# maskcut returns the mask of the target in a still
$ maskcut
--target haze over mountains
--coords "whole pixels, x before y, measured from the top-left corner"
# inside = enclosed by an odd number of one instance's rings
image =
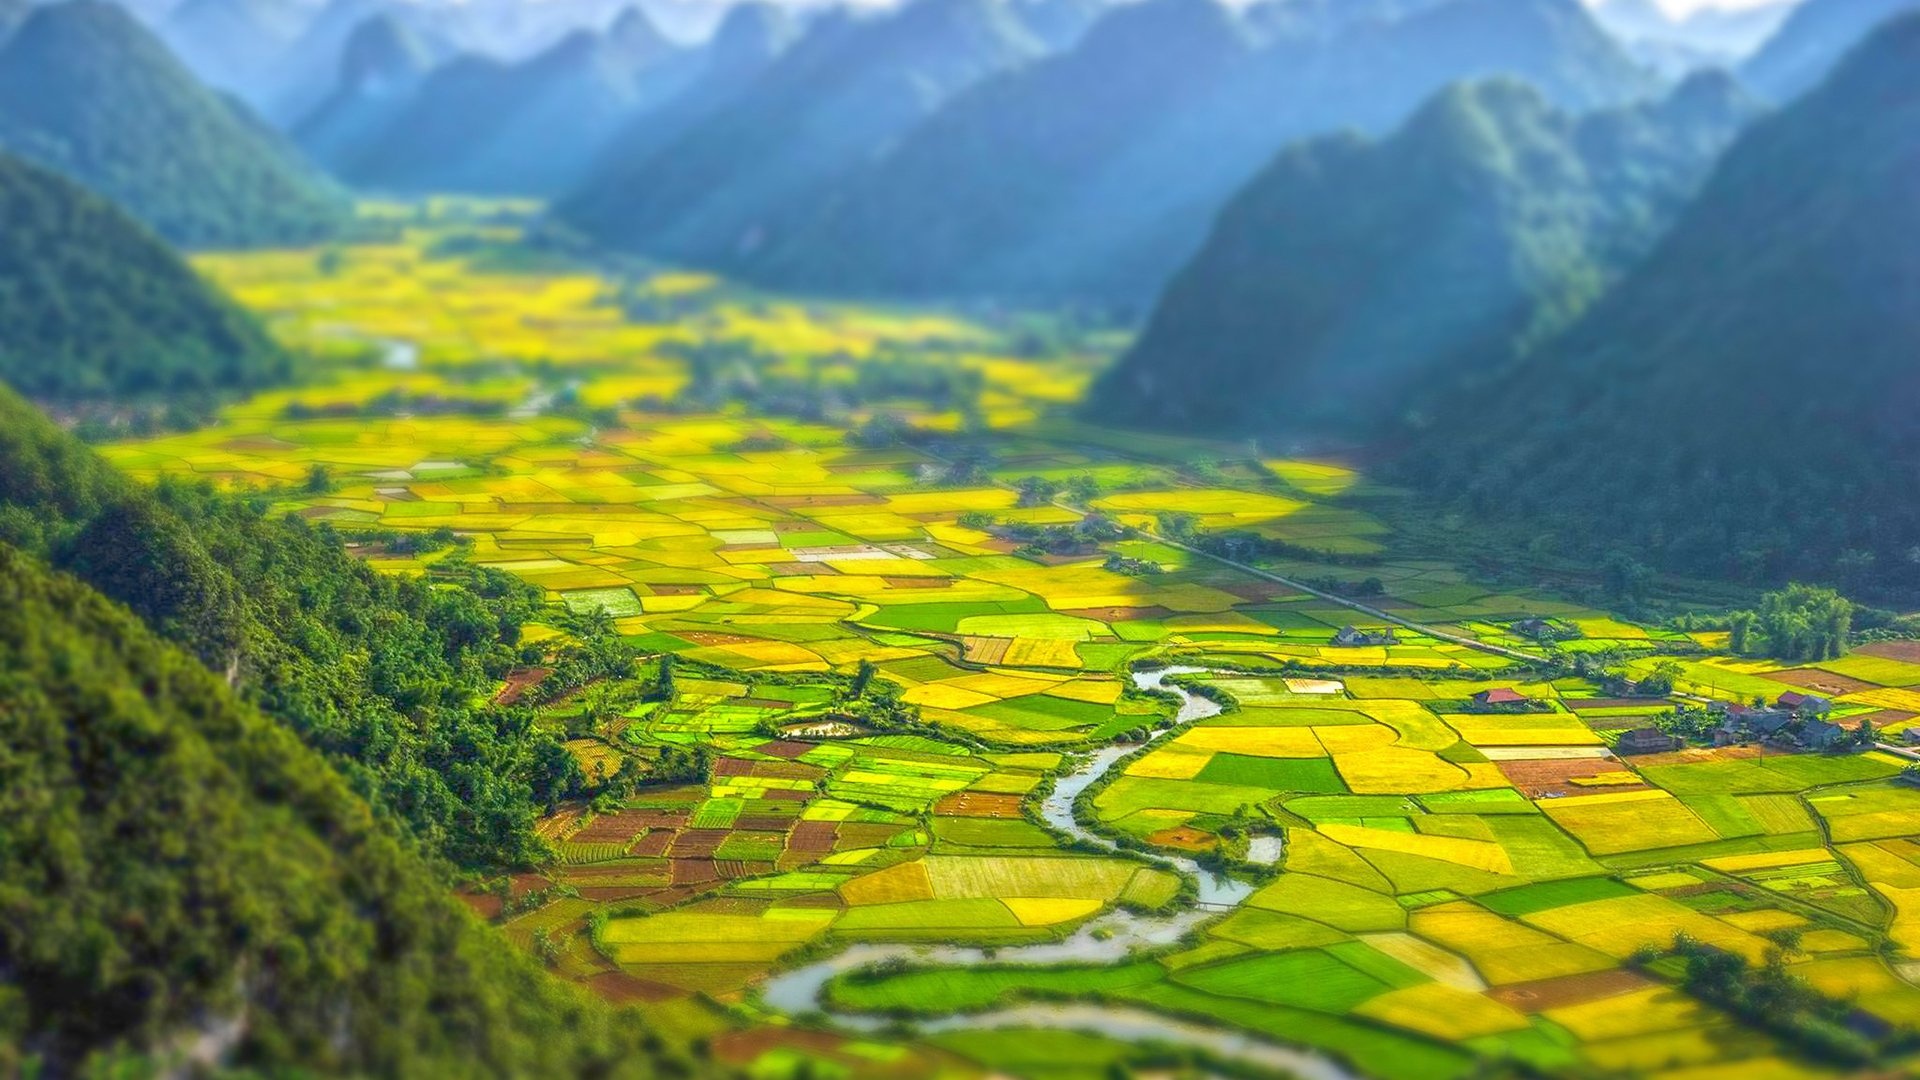
[[[1528,85],[1508,80],[1456,85],[1441,93],[1387,140],[1340,134],[1286,150],[1224,210],[1206,246],[1172,283],[1136,345],[1098,384],[1089,414],[1110,420],[1209,431],[1254,431],[1277,428],[1358,436],[1378,434],[1446,386],[1478,382],[1563,325],[1653,246],[1713,165],[1716,155],[1757,109],[1728,76],[1698,75],[1663,100],[1580,115],[1558,109]]]
[[[899,141],[846,160],[806,158],[815,185],[782,182],[782,156],[760,157],[746,139],[729,149],[710,137],[664,148],[648,164],[618,163],[560,213],[600,240],[714,267],[783,287],[880,295],[999,295],[1144,300],[1197,241],[1219,201],[1291,137],[1347,126],[1374,128],[1393,123],[1431,91],[1461,77],[1507,72],[1533,78],[1558,100],[1581,107],[1628,99],[1653,86],[1572,0],[1455,0],[1434,4],[1282,8],[1286,19],[1241,19],[1209,0],[1154,0],[1108,13],[1073,50],[1035,62],[962,92],[910,130],[880,130]],[[743,175],[764,197],[743,201],[711,184],[676,196],[689,159],[701,163],[701,176]],[[807,88],[764,83],[737,108],[742,115],[765,116]]]

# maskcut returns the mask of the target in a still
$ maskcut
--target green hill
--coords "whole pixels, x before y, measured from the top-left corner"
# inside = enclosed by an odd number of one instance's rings
[[[321,758],[235,696],[218,677],[77,580],[51,572],[13,547],[0,543],[0,812],[8,823],[0,860],[0,1071],[12,1075],[30,1060],[68,1076],[119,1051],[293,1075],[494,1076],[657,1076],[662,1059],[640,1016],[613,1011],[552,978],[463,911],[431,868],[408,851]]]
[[[0,154],[0,380],[36,398],[80,399],[191,395],[257,387],[285,379],[288,360],[254,321],[195,274],[173,251],[114,206],[60,176]]]
[[[518,630],[539,607],[538,593],[499,572],[455,566],[420,581],[381,575],[351,554],[332,530],[265,513],[266,503],[179,484],[140,488],[4,387],[0,389],[0,539],[84,580],[229,681],[242,697],[322,752],[385,817],[433,855],[482,871],[538,863],[548,850],[532,829],[536,818],[563,798],[586,793],[579,767],[553,734],[534,727],[526,716],[486,704],[497,679],[519,662]]]
[[[1173,280],[1137,344],[1095,389],[1089,414],[1114,421],[1155,426],[1367,436],[1379,434],[1442,388],[1486,377],[1568,321],[1657,241],[1752,109],[1729,78],[1700,75],[1660,102],[1586,114],[1563,112],[1530,87],[1510,80],[1459,85],[1440,94],[1394,135],[1376,143],[1351,134],[1300,144],[1285,151],[1225,209],[1201,253]]]
[[[75,179],[123,207],[172,242],[193,247],[227,247],[305,243],[330,234],[346,223],[346,199],[309,168],[289,145],[238,104],[206,88],[125,10],[104,0],[71,0],[37,9],[0,50],[0,147]]]
[[[1920,388],[1920,200],[1913,195],[1920,150],[1920,15],[1890,24],[1850,55],[1823,86],[1744,133],[1661,246],[1580,322],[1500,385],[1455,402],[1402,464],[1405,475],[1432,485],[1479,519],[1520,521],[1572,551],[1618,546],[1675,569],[1765,581],[1794,576],[1910,595],[1920,590],[1920,428],[1912,413]]]

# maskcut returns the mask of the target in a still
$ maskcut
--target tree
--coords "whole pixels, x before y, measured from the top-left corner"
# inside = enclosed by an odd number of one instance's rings
[[[330,470],[324,464],[316,463],[309,468],[301,489],[308,494],[325,494],[334,490],[334,483]]]
[[[849,687],[849,696],[856,699],[864,697],[877,672],[877,668],[871,660],[862,658],[859,662],[855,675]]]

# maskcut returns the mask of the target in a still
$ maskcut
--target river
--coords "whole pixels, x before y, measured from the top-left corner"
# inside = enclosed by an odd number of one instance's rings
[[[1102,914],[1062,941],[993,950],[955,946],[874,944],[853,946],[825,959],[773,975],[761,988],[763,1003],[790,1015],[823,1011],[842,1027],[871,1031],[891,1023],[888,1018],[826,1010],[821,998],[824,985],[836,975],[888,961],[951,966],[1121,962],[1139,950],[1173,944],[1205,922],[1243,903],[1256,886],[1208,870],[1190,858],[1154,853],[1147,857],[1197,879],[1197,904],[1169,914],[1146,916],[1124,911]],[[1155,1041],[1194,1046],[1223,1058],[1293,1074],[1305,1080],[1351,1080],[1353,1073],[1324,1055],[1122,1004],[1076,1003],[1025,1003],[1016,1008],[914,1021],[917,1029],[930,1032],[985,1028],[1050,1028],[1093,1032],[1129,1042]],[[1060,777],[1039,808],[1047,825],[1078,840],[1112,851],[1117,846],[1080,822],[1074,812],[1075,798],[1140,746],[1120,745],[1096,750],[1069,773]],[[1155,734],[1148,745],[1173,737],[1190,724],[1220,714],[1221,706],[1166,681],[1172,677],[1206,671],[1196,667],[1168,667],[1132,673],[1137,688],[1172,692],[1182,699],[1173,724]]]

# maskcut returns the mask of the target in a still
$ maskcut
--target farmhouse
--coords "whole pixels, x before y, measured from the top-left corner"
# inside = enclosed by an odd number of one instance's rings
[[[1333,646],[1351,647],[1391,645],[1399,643],[1393,629],[1374,631],[1362,631],[1351,625],[1346,625],[1332,637]]]
[[[1810,748],[1819,749],[1829,749],[1849,738],[1850,732],[1838,725],[1825,720],[1808,720],[1803,726],[1800,737],[1803,744]]]
[[[1902,733],[1903,741],[1908,745],[1920,745],[1920,727],[1913,727],[1905,729]]]
[[[1625,732],[1617,739],[1616,752],[1622,755],[1667,752],[1676,748],[1679,740],[1653,727],[1640,727]]]
[[[1536,617],[1528,617],[1512,624],[1511,629],[1516,633],[1532,638],[1538,639],[1553,632],[1553,627],[1546,620]]]
[[[1510,688],[1494,688],[1477,693],[1471,698],[1474,704],[1482,706],[1526,704],[1530,699]]]
[[[1793,691],[1788,691],[1780,695],[1776,702],[1777,707],[1786,711],[1803,715],[1821,715],[1831,711],[1832,703],[1824,697]]]

